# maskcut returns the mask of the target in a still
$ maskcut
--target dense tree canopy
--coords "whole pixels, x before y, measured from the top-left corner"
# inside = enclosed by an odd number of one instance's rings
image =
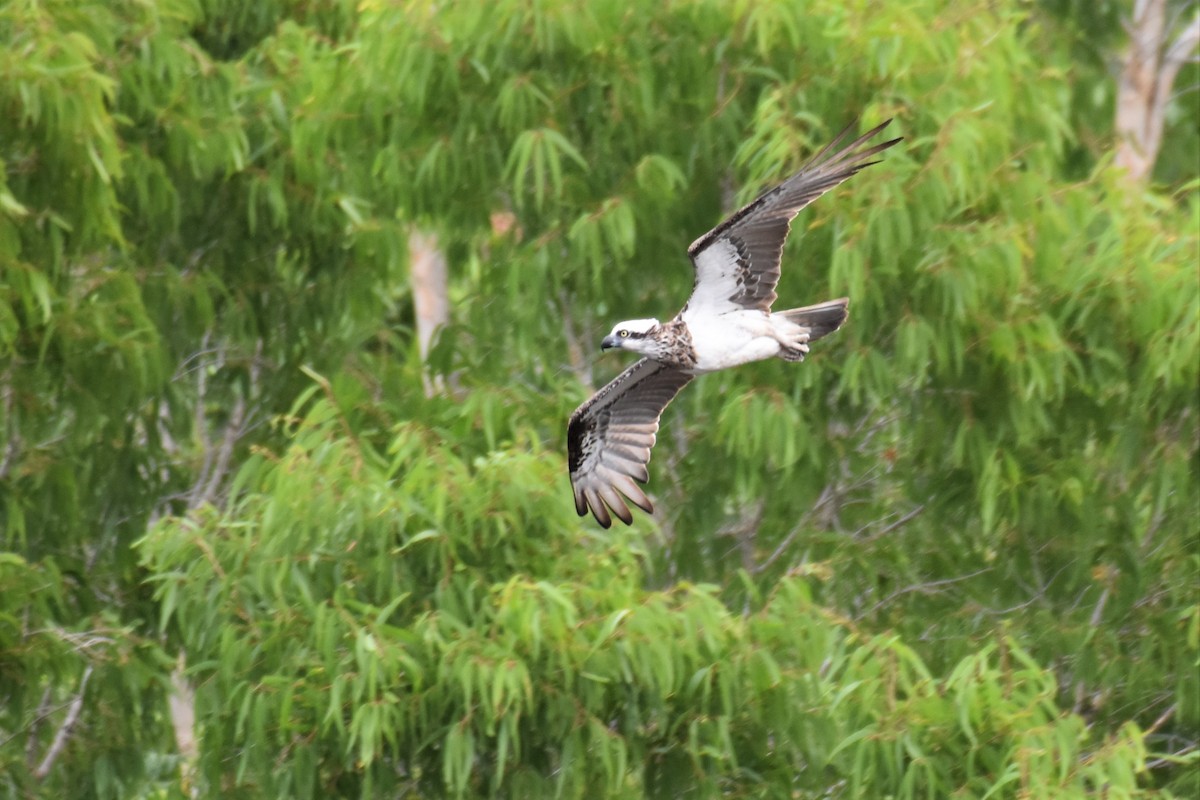
[[[1120,53],[1125,4],[1061,2],[500,2],[14,0],[0,7],[0,726],[0,797],[1188,797],[1200,790],[1200,400],[1200,65],[1183,69],[1151,185],[1131,184],[1114,164],[1112,59]],[[763,363],[698,379],[668,411],[652,467],[657,514],[609,532],[575,516],[564,461],[569,411],[624,365],[594,352],[614,320],[674,314],[692,284],[683,248],[735,205],[791,171],[846,124],[890,119],[905,143],[798,218],[784,258],[781,307],[849,295],[852,321],[801,364]],[[426,357],[417,338],[409,250],[418,233],[446,256],[449,318]]]

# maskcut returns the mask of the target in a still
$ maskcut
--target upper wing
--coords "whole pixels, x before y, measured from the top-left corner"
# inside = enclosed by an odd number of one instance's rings
[[[589,509],[603,527],[608,528],[612,522],[609,510],[628,525],[632,523],[632,514],[621,495],[646,512],[652,512],[652,504],[635,481],[643,483],[648,479],[647,465],[656,436],[662,411],[693,376],[651,359],[642,359],[616,377],[577,409],[570,418],[567,435],[569,468],[577,512],[583,517]]]
[[[899,137],[867,148],[861,147],[889,124],[889,119],[835,152],[834,148],[849,135],[849,126],[795,174],[778,186],[764,193],[693,243],[687,250],[695,268],[695,281],[692,294],[685,309],[710,311],[720,313],[741,308],[768,311],[776,298],[775,288],[780,277],[780,259],[791,221],[805,206],[866,167],[877,162],[865,160],[899,142]]]

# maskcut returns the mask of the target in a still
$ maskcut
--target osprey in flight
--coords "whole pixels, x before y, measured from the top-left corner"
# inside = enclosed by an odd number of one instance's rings
[[[772,313],[783,247],[792,219],[811,202],[873,163],[866,160],[899,142],[899,138],[869,146],[865,144],[890,123],[890,119],[838,149],[851,130],[847,128],[794,175],[757,198],[691,244],[687,252],[696,271],[692,295],[675,318],[664,324],[655,319],[636,319],[618,323],[601,342],[601,349],[619,348],[644,356],[580,406],[571,416],[568,427],[568,462],[577,513],[583,517],[589,510],[605,529],[612,525],[610,512],[629,525],[633,518],[625,499],[649,513],[653,505],[638,484],[648,480],[647,467],[663,410],[694,376],[772,357],[794,362],[803,360],[811,342],[837,330],[847,318],[848,298]]]

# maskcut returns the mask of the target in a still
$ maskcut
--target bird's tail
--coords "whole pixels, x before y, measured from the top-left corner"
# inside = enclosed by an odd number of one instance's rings
[[[848,318],[848,298],[840,298],[813,305],[774,313],[792,323],[809,329],[809,342],[819,339],[839,329]]]

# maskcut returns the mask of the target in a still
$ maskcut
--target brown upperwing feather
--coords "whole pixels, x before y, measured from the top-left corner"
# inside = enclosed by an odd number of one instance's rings
[[[694,299],[702,281],[720,279],[718,275],[708,275],[696,259],[718,242],[727,241],[736,253],[741,273],[729,301],[737,306],[767,311],[776,298],[775,288],[779,282],[782,250],[793,218],[808,204],[866,167],[879,162],[866,160],[901,141],[899,137],[864,149],[858,149],[890,124],[890,118],[833,153],[834,148],[842,142],[856,125],[852,123],[792,176],[731,215],[712,230],[694,241],[687,251],[696,269],[696,281],[692,291]]]
[[[693,377],[677,369],[649,359],[642,359],[620,374],[579,407],[571,416],[568,426],[568,463],[577,512],[582,517],[590,510],[598,523],[607,529],[612,523],[610,511],[627,524],[632,524],[632,514],[625,499],[650,514],[654,507],[638,485],[648,479],[648,464],[663,410]]]

